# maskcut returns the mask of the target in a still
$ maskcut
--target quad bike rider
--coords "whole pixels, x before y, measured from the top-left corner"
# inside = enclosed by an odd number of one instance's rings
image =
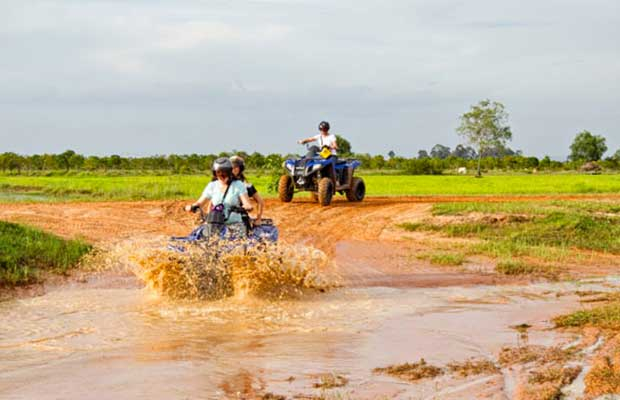
[[[233,168],[232,171],[233,177],[238,180],[239,180],[245,184],[248,195],[249,198],[255,201],[257,206],[256,215],[254,222],[257,225],[261,224],[265,203],[262,197],[258,192],[258,191],[252,183],[248,182],[244,174],[245,170],[245,162],[243,158],[237,155],[233,155],[230,159]]]
[[[215,160],[212,168],[213,174],[213,179],[204,190],[200,198],[194,203],[185,207],[185,212],[200,212],[202,224],[185,237],[171,237],[172,242],[200,243],[223,240],[227,241],[253,245],[257,243],[274,242],[278,240],[278,231],[270,219],[263,219],[260,225],[255,225],[248,213],[252,209],[245,184],[241,181],[234,178],[232,172],[233,166],[230,160],[222,157]],[[180,245],[170,243],[169,248],[173,250],[182,252],[186,249]],[[209,211],[205,214],[202,207],[209,203]]]
[[[330,126],[328,122],[324,121],[319,124],[320,134],[297,142],[301,144],[305,144],[316,140],[320,146],[310,146],[306,155],[300,159],[287,159],[283,165],[287,173],[280,177],[278,188],[279,197],[282,202],[291,202],[295,191],[310,191],[314,201],[318,201],[323,207],[330,204],[335,193],[346,194],[347,199],[354,202],[362,201],[365,195],[365,185],[362,179],[353,176],[355,169],[361,165],[360,161],[353,159],[339,160],[336,154],[338,148],[335,135],[329,133]]]

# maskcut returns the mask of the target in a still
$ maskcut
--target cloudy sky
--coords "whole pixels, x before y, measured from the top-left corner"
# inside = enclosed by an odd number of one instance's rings
[[[483,97],[505,103],[515,137],[511,146],[529,154],[565,157],[574,135],[584,129],[606,136],[611,153],[620,147],[620,3],[616,0],[521,0],[517,1],[377,0],[259,0],[255,1],[107,0],[1,0],[0,9],[0,150],[23,153],[56,152],[70,148],[82,153],[136,155],[171,153],[203,153],[237,149],[266,152],[292,152],[298,149],[295,140],[315,133],[319,120],[330,120],[334,131],[348,138],[357,152],[412,154],[440,143],[453,147],[461,141],[455,132],[459,115]]]

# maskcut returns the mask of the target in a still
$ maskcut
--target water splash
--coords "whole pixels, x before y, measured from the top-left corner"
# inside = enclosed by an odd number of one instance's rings
[[[232,248],[227,244],[209,243],[209,245],[188,246],[188,251],[183,253],[154,249],[134,253],[130,258],[133,263],[133,272],[152,290],[162,296],[177,299],[189,299],[212,300],[232,296],[238,297],[255,296],[273,299],[279,299],[299,296],[308,291],[324,291],[339,284],[337,277],[328,274],[330,259],[322,252],[311,247],[282,245],[267,245],[259,247],[236,246]]]

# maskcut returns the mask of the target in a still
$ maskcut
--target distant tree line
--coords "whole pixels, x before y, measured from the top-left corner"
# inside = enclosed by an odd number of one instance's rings
[[[118,155],[102,156],[85,156],[70,150],[57,154],[20,155],[10,152],[0,154],[0,172],[14,174],[37,174],[49,172],[65,173],[70,172],[111,172],[115,171],[136,174],[146,172],[180,174],[208,173],[214,160],[219,157],[226,157],[237,154],[245,158],[247,169],[259,171],[272,171],[279,170],[284,160],[295,155],[249,153],[241,151],[225,152],[217,154],[161,155],[142,157],[123,157]],[[392,150],[387,156],[362,153],[344,154],[340,157],[354,157],[360,160],[364,169],[383,171],[395,171],[407,174],[440,174],[463,167],[476,171],[479,153],[469,146],[457,145],[454,149],[438,143],[430,151],[420,150],[417,157],[410,158],[399,156]],[[527,171],[563,171],[578,170],[586,161],[597,161],[603,169],[620,170],[620,150],[610,157],[604,159],[592,157],[591,153],[582,153],[580,149],[566,161],[556,161],[547,156],[541,159],[523,155],[521,151],[515,151],[507,147],[501,146],[487,148],[479,159],[482,170]]]
[[[459,144],[453,149],[441,144],[434,145],[429,152],[421,149],[416,157],[407,158],[397,155],[395,151],[390,151],[387,156],[364,153],[353,153],[351,143],[337,134],[340,157],[353,157],[360,160],[364,169],[383,171],[395,171],[406,174],[438,174],[464,167],[470,170],[476,170],[479,177],[481,170],[527,171],[547,171],[578,170],[587,163],[590,171],[603,169],[620,170],[620,148],[612,156],[602,159],[608,149],[604,137],[583,131],[577,135],[570,147],[570,154],[567,161],[552,160],[547,156],[541,159],[525,155],[519,150],[513,150],[505,145],[513,137],[507,122],[507,115],[501,103],[482,100],[461,117],[461,124],[457,131],[470,145]],[[138,174],[143,172],[182,174],[204,173],[209,171],[214,160],[219,157],[228,157],[235,154],[244,158],[248,169],[273,173],[279,171],[284,160],[297,155],[249,153],[242,151],[223,152],[218,154],[160,155],[141,157],[123,157],[119,155],[101,156],[84,156],[71,150],[58,154],[21,155],[10,152],[0,153],[0,172],[12,174],[66,173],[71,171],[82,172],[105,172],[112,171]]]

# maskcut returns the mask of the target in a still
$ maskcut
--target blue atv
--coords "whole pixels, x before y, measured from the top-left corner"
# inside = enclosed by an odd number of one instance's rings
[[[228,232],[228,227],[223,223],[214,223],[200,207],[194,206],[191,211],[200,213],[201,224],[191,232],[188,236],[178,237],[171,237],[168,249],[182,253],[186,251],[185,244],[199,244],[207,247],[211,244],[225,240],[230,242],[229,250],[240,245],[243,246],[256,247],[265,244],[278,242],[279,232],[271,219],[262,219],[261,225],[255,225],[245,209],[241,207],[231,207],[230,211],[241,214],[243,223],[245,224],[247,231],[247,236],[241,237],[236,237]],[[220,205],[212,212],[223,212],[223,206]],[[216,209],[221,206],[221,210]]]
[[[295,192],[307,191],[311,192],[312,199],[319,202],[323,206],[329,206],[335,193],[345,194],[348,201],[357,202],[364,200],[366,188],[363,179],[353,176],[355,169],[361,165],[360,160],[350,159],[344,159],[340,160],[333,156],[327,147],[321,149],[317,146],[310,146],[305,156],[297,159],[287,159],[283,164],[287,174],[280,176],[278,187],[279,199],[283,202],[291,202]]]

